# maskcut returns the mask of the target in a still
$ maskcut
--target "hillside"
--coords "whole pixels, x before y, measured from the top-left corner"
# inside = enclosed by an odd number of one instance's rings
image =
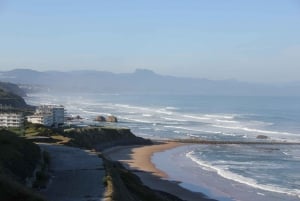
[[[0,89],[1,89],[7,92],[10,92],[19,96],[24,97],[26,96],[26,93],[17,85],[12,83],[4,82],[0,82]]]
[[[0,103],[1,105],[10,106],[14,108],[24,108],[28,107],[28,106],[22,97],[18,95],[12,93],[4,90],[1,87],[0,90]]]
[[[9,106],[14,108],[21,109],[27,108],[29,107],[26,103],[24,99],[22,97],[26,96],[26,93],[15,84],[10,83],[0,82],[0,105],[5,106]]]
[[[95,149],[98,151],[115,146],[126,145],[153,144],[150,140],[135,136],[130,129],[126,128],[95,127],[74,128],[66,129],[52,129],[38,124],[26,123],[25,128],[25,136],[35,142],[50,142],[62,144],[71,146],[80,147],[84,147],[88,149]]]
[[[36,166],[36,165],[40,159],[40,149],[38,146],[23,138],[19,137],[13,133],[5,130],[0,130],[0,200],[11,201],[23,200],[24,201],[42,201],[43,199],[41,198],[32,191],[24,186],[27,177],[31,177]]]

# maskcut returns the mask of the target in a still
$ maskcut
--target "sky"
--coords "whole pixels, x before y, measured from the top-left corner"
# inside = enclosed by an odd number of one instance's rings
[[[158,73],[168,75],[214,79],[234,79],[253,82],[281,82],[300,81],[300,0],[129,0],[4,0],[0,0],[0,70],[9,70],[17,68],[29,68],[40,71],[53,70],[66,71],[84,69],[117,72],[132,72],[137,68],[150,69]]]

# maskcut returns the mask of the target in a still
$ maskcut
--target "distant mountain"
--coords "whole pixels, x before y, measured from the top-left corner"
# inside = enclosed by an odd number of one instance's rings
[[[0,72],[0,80],[8,82],[12,82],[20,84],[24,86],[35,85],[54,92],[92,92],[115,93],[163,93],[217,95],[244,95],[248,96],[255,95],[262,95],[273,96],[277,95],[284,96],[295,95],[300,96],[300,87],[299,83],[284,85],[272,85],[252,83],[242,82],[234,80],[212,80],[196,78],[177,77],[171,76],[159,75],[152,71],[143,69],[138,69],[132,73],[124,73],[118,74],[109,72],[85,70],[64,72],[54,71],[49,71],[41,72],[28,69],[18,69],[10,71],[4,71]]]

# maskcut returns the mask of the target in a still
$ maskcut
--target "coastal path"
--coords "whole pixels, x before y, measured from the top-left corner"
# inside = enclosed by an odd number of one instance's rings
[[[103,167],[103,163],[102,159],[97,156],[97,154],[89,151],[77,148],[58,145],[48,144],[39,144],[39,146],[50,154],[50,170],[51,178],[48,185],[46,189],[40,192],[45,196],[47,200],[52,201],[104,201],[104,194],[105,188],[103,184],[102,180],[105,174]]]

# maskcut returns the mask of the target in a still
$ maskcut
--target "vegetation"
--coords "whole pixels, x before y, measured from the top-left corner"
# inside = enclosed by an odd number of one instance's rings
[[[19,137],[13,133],[5,130],[0,130],[0,165],[3,171],[8,174],[17,178],[20,182],[25,182],[26,177],[30,176],[35,168],[37,162],[40,158],[40,147],[32,143],[25,139]]]
[[[0,130],[0,200],[11,201],[17,200],[34,201],[42,201],[43,199],[31,190],[25,187],[26,178],[31,177],[39,161],[41,156],[40,152],[40,148],[36,145],[27,140],[16,135],[16,134],[6,130]]]
[[[40,124],[35,124],[28,122],[26,122],[25,125],[25,136],[40,136],[49,137],[57,135],[60,135],[61,131],[62,130],[50,128]]]
[[[71,139],[67,144],[72,146],[85,147],[85,148],[101,150],[107,148],[118,145],[122,145],[143,144],[151,144],[152,142],[148,140],[138,137],[131,133],[130,129],[122,128],[95,127],[89,127],[87,128],[83,128],[71,129],[65,130],[63,135]]]
[[[23,98],[18,95],[12,93],[8,91],[6,91],[1,88],[0,89],[0,104],[4,105],[8,105],[14,108],[24,108],[28,107],[28,106],[24,100]]]
[[[0,88],[5,91],[7,91],[22,97],[26,96],[26,94],[21,88],[20,89],[18,85],[12,83],[4,82],[0,82]]]
[[[46,188],[47,185],[49,180],[50,176],[48,171],[50,163],[50,156],[48,152],[47,151],[43,151],[42,156],[42,161],[41,165],[40,170],[36,172],[35,177],[35,181],[33,183],[32,187],[35,188],[39,189]]]
[[[118,162],[114,162],[107,159],[103,158],[105,165],[106,175],[105,179],[106,189],[106,198],[116,201],[120,200],[125,201],[154,201],[152,200],[159,201],[182,201],[181,199],[168,193],[151,189],[143,184],[139,177],[134,174],[130,171],[125,168]]]
[[[19,200],[26,201],[44,201],[44,199],[39,195],[30,189],[27,188],[23,185],[19,183],[7,176],[2,174],[0,174],[0,200],[7,201],[21,201]]]

